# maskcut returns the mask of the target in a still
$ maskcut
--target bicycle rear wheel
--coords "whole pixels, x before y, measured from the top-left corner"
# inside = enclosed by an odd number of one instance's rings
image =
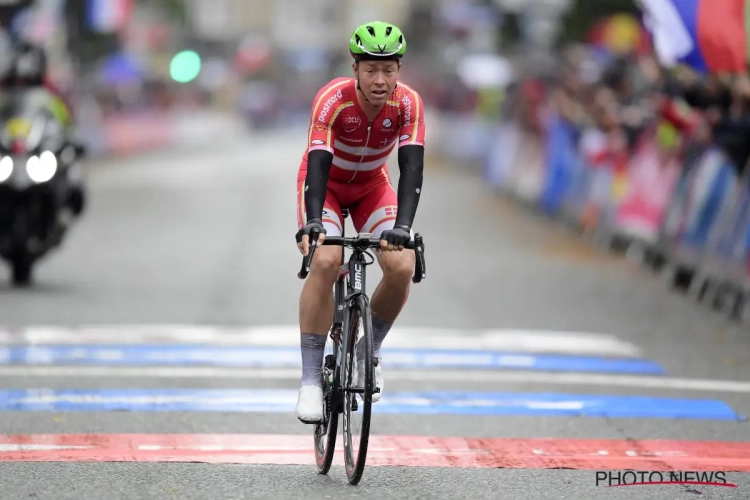
[[[367,298],[363,296],[358,296],[349,311],[349,328],[344,358],[343,384],[346,389],[361,389],[358,393],[345,391],[343,416],[345,469],[349,483],[356,485],[361,479],[365,466],[369,437],[371,417],[372,396],[374,388],[373,345],[371,315]],[[364,380],[359,380],[357,373],[357,360],[356,347],[358,338],[362,338],[362,346],[365,350],[364,363]],[[359,409],[361,419],[354,421]]]
[[[339,370],[336,364],[336,354],[338,350],[338,345],[329,335],[326,345],[322,373],[322,385],[324,394],[323,407],[323,422],[315,425],[314,436],[314,442],[316,461],[319,474],[327,474],[330,469],[334,455],[338,424],[338,415],[341,410],[341,405],[339,391]]]

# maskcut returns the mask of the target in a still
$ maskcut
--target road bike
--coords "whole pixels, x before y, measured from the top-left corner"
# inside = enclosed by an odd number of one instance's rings
[[[327,474],[332,464],[337,436],[339,414],[343,414],[343,437],[345,466],[348,482],[353,485],[359,484],[365,466],[369,437],[373,391],[380,391],[374,387],[374,367],[377,362],[374,358],[370,303],[366,291],[366,267],[374,263],[375,258],[368,250],[380,248],[380,239],[372,239],[371,233],[361,233],[353,238],[327,236],[322,245],[336,245],[353,250],[347,262],[342,254],[340,273],[334,286],[334,317],[327,344],[322,369],[322,383],[324,398],[323,421],[315,425],[314,440],[317,467],[320,474]],[[426,276],[423,238],[417,233],[404,248],[415,250],[415,272],[411,281],[419,284]],[[302,268],[298,274],[299,279],[305,279],[309,272],[319,234],[310,234],[311,243],[308,255],[303,257]],[[358,380],[356,346],[361,337],[363,342],[365,367],[364,381]],[[358,431],[353,431],[352,416],[361,410],[361,423]],[[344,220],[350,214],[344,210]]]

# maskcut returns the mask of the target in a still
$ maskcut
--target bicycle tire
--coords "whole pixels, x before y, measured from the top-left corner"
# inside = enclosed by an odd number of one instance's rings
[[[324,395],[324,416],[326,424],[325,429],[325,434],[322,434],[323,423],[315,425],[314,434],[314,446],[318,473],[324,475],[328,473],[331,467],[334,455],[337,436],[338,424],[338,409],[334,407],[334,395],[340,386],[339,381],[340,370],[335,361],[336,353],[338,349],[338,344],[333,341],[333,355],[328,355],[324,357],[323,368],[325,370],[328,357],[331,356],[333,367],[333,384],[329,389],[329,393]],[[323,381],[323,387],[326,387],[326,381]]]
[[[359,433],[359,449],[353,450],[351,421],[352,401],[356,401],[357,393],[345,392],[343,417],[345,469],[349,483],[355,486],[360,481],[365,467],[369,438],[371,418],[372,396],[374,388],[373,343],[371,315],[367,298],[360,295],[355,300],[349,311],[349,319],[346,351],[344,357],[344,374],[343,383],[345,388],[351,387],[352,377],[357,368],[356,353],[356,337],[360,323],[362,324],[365,349],[365,382],[358,381],[364,389],[361,398],[362,424]]]

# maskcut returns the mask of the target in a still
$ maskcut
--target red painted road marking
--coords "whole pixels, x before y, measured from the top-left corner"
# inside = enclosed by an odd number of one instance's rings
[[[728,471],[750,472],[750,442],[726,442],[647,440],[639,441],[572,439],[444,438],[420,436],[372,436],[367,460],[369,465],[452,467],[523,468],[560,468],[609,470],[630,469],[663,471],[670,470]],[[118,434],[54,434],[50,435],[0,435],[0,461],[97,462],[185,462],[263,464],[313,464],[312,436],[299,435],[241,435],[219,434],[202,435]],[[340,452],[342,448],[340,441],[336,448]]]

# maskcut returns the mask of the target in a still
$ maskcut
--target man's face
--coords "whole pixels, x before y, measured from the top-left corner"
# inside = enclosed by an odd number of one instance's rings
[[[397,79],[399,71],[399,63],[395,61],[362,61],[353,65],[355,76],[359,76],[360,87],[362,92],[371,104],[379,107],[385,104],[397,85]]]

